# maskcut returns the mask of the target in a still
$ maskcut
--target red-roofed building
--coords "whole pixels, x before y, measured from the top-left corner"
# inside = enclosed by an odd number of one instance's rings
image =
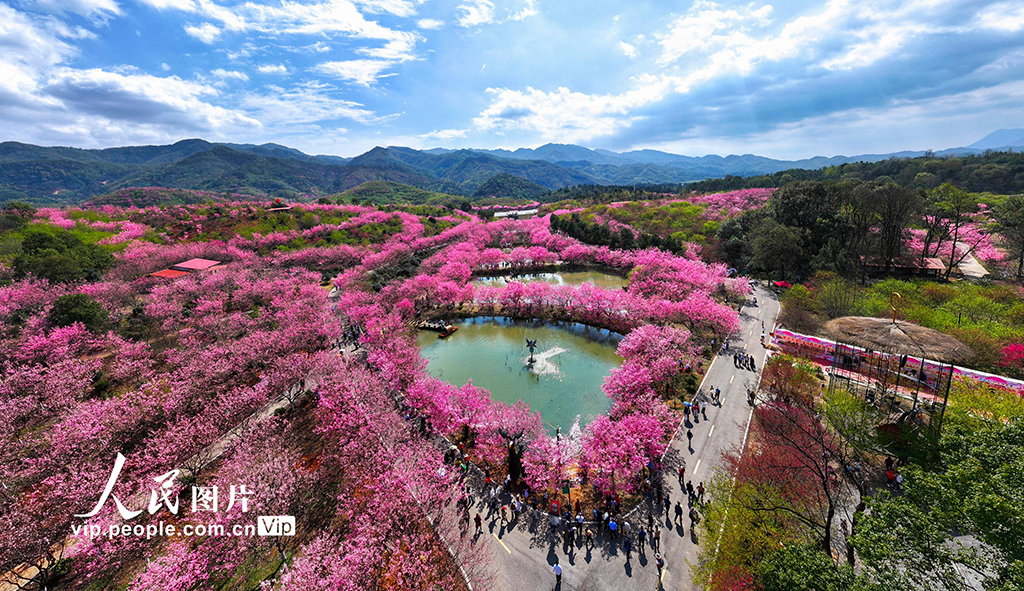
[[[166,269],[149,274],[150,277],[155,277],[168,279],[172,279],[180,277],[188,274],[189,272],[170,269]]]
[[[196,258],[172,265],[171,269],[179,271],[191,272],[198,271],[204,271],[221,264],[220,261],[199,258]]]

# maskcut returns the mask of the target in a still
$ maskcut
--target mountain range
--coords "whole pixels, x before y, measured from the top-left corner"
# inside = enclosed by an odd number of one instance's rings
[[[908,158],[926,155],[926,151],[808,158],[791,162],[749,154],[693,157],[652,150],[639,150],[620,153],[559,143],[515,150],[443,149],[418,150],[402,147],[378,147],[354,158],[325,155],[311,155],[283,145],[214,143],[199,139],[189,139],[166,145],[89,149],[39,146],[15,142],[0,142],[0,202],[18,199],[41,204],[75,204],[97,195],[132,186],[156,186],[289,197],[306,194],[323,195],[341,192],[372,180],[397,182],[432,191],[485,198],[491,187],[511,187],[507,174],[529,181],[531,187],[551,190],[581,184],[610,185],[673,184],[726,176],[750,176],[790,169],[816,169],[852,162],[872,162],[893,158]],[[936,156],[964,155],[1024,147],[1024,129],[1000,129],[967,146],[932,153]],[[503,175],[500,182],[487,184],[496,175]]]

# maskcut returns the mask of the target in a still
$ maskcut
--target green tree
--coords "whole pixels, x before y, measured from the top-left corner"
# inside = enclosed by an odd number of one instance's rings
[[[1017,194],[1009,196],[995,207],[994,212],[998,225],[998,230],[1006,240],[1009,246],[1018,259],[1017,271],[1016,275],[1019,281],[1024,275],[1024,195]]]
[[[65,327],[77,322],[81,323],[92,332],[100,332],[106,327],[108,319],[108,312],[96,301],[87,295],[83,294],[73,294],[62,296],[56,300],[48,315],[48,319],[56,326]]]
[[[970,194],[948,183],[944,183],[937,188],[929,192],[929,196],[935,201],[938,210],[948,222],[949,227],[947,231],[951,236],[950,253],[950,261],[945,276],[948,278],[954,266],[963,260],[973,248],[964,248],[962,254],[958,256],[956,247],[962,227],[969,220],[968,215],[977,210],[977,199]]]
[[[786,545],[767,554],[757,567],[757,577],[762,591],[846,591],[856,588],[856,576],[850,566],[844,564],[837,566],[820,548],[807,545]]]
[[[874,205],[878,220],[879,231],[878,235],[879,253],[885,264],[883,273],[888,274],[891,269],[893,259],[900,255],[908,226],[913,216],[919,211],[921,204],[921,196],[915,191],[890,182],[885,184],[874,184],[869,188],[874,194]]]
[[[22,277],[29,274],[58,283],[75,281],[84,279],[93,280],[99,279],[104,271],[112,267],[115,261],[112,255],[102,247],[84,243],[72,234],[64,230],[53,232],[38,230],[27,231],[22,244],[22,254],[14,259],[15,274]]]
[[[762,223],[753,236],[751,244],[752,253],[751,266],[755,269],[771,273],[777,272],[779,277],[784,280],[796,274],[799,269],[804,255],[801,232],[797,228],[789,227],[780,224],[772,218],[768,218]]]

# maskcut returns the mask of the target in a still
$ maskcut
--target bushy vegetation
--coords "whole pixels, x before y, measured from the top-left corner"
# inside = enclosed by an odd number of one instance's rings
[[[703,540],[698,566],[693,573],[694,581],[710,591],[743,589],[765,591],[814,590],[863,591],[930,590],[968,591],[978,580],[988,589],[1007,591],[1019,589],[1024,582],[1024,555],[1018,542],[1024,534],[1024,495],[1020,494],[1024,452],[1024,403],[1018,394],[967,381],[955,383],[940,438],[935,438],[936,425],[919,427],[929,435],[915,439],[917,445],[899,471],[905,479],[899,492],[886,488],[882,458],[890,452],[876,428],[882,416],[878,408],[845,391],[819,395],[797,396],[782,386],[769,388],[768,399],[756,407],[748,449],[728,454],[728,468],[716,474],[710,488],[712,499],[701,527]]]
[[[710,179],[688,184],[689,191],[714,192],[751,188],[781,187],[796,181],[876,181],[881,183],[894,182],[904,187],[916,189],[933,189],[946,182],[970,191],[1003,194],[1024,192],[1024,152],[992,152],[978,155],[939,157],[929,155],[913,158],[891,158],[875,162],[846,163],[814,170],[790,169],[771,174],[743,177],[730,175],[717,179]]]
[[[479,186],[472,196],[477,198],[500,197],[529,200],[534,199],[549,192],[547,188],[521,177],[506,173],[501,173],[492,177]]]
[[[891,293],[900,293],[898,317],[950,335],[962,341],[972,349],[973,355],[970,365],[984,371],[1009,374],[1015,377],[1024,377],[1024,369],[1012,358],[1013,346],[1024,343],[1024,299],[1020,288],[1008,285],[981,285],[963,282],[953,283],[937,283],[933,281],[888,279],[865,285],[860,285],[833,274],[819,273],[805,285],[796,285],[786,290],[782,296],[784,310],[780,320],[788,326],[814,334],[825,321],[843,316],[891,317]]]

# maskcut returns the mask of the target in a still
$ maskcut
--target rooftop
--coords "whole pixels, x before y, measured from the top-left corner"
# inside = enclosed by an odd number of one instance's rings
[[[149,274],[149,276],[153,277],[166,278],[171,279],[183,276],[188,274],[189,272],[170,269],[165,269]]]
[[[220,261],[198,258],[194,258],[183,262],[172,265],[172,269],[180,271],[194,271],[205,270],[218,265],[222,263]]]

